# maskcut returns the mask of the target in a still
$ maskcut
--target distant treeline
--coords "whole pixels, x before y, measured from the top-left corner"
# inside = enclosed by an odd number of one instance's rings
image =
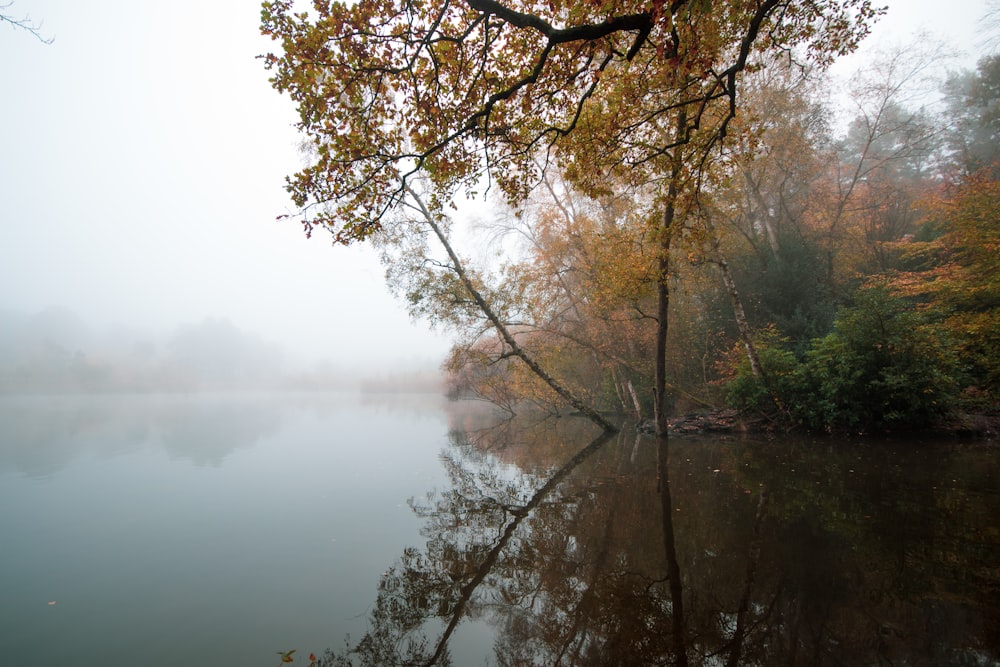
[[[240,329],[225,318],[209,318],[197,324],[182,325],[170,334],[161,336],[121,327],[97,332],[72,310],[53,306],[31,315],[0,310],[0,393],[127,393],[270,390],[321,391],[359,390],[366,378],[345,372],[330,362],[319,362],[305,368],[294,368],[285,358],[280,346]],[[398,376],[371,379],[369,389],[390,387],[427,390],[434,384],[425,374],[401,372]]]

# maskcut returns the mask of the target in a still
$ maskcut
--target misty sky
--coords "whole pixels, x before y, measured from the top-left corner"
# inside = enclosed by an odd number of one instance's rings
[[[17,0],[5,13],[42,22],[41,32],[56,41],[46,46],[27,33],[0,24],[0,61],[3,74],[0,131],[0,310],[31,313],[52,305],[71,308],[97,329],[115,324],[161,332],[210,317],[226,317],[239,327],[279,343],[292,353],[328,358],[349,367],[436,364],[447,348],[446,337],[408,319],[403,306],[388,296],[375,255],[363,247],[333,248],[322,233],[307,241],[297,223],[274,221],[290,208],[282,180],[299,166],[292,104],[271,89],[258,55],[272,47],[258,32],[258,0],[178,1],[167,3],[138,0]],[[890,12],[870,41],[904,41],[921,27],[952,41],[967,52],[962,64],[972,68],[980,36],[975,25],[988,5],[982,0],[889,0]]]

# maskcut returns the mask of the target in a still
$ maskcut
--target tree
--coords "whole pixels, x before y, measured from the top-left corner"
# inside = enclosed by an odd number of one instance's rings
[[[631,188],[597,199],[586,197],[564,180],[546,177],[544,187],[514,214],[499,217],[489,228],[491,240],[505,249],[502,273],[493,283],[515,286],[519,300],[517,330],[541,362],[571,385],[574,392],[601,409],[631,413],[640,419],[651,404],[648,389],[652,387],[652,320],[650,316],[654,265],[642,234],[642,221],[631,210],[641,193]],[[537,392],[514,367],[505,364],[500,374],[512,392],[497,392],[502,346],[486,341],[458,341],[449,364],[456,376],[466,379],[474,393],[503,397],[512,393],[554,412],[561,408]]]
[[[821,100],[822,87],[811,71],[775,63],[748,79],[746,105],[748,123],[757,131],[744,133],[746,140],[728,145],[726,180],[713,189],[710,208],[719,225],[735,282],[742,286],[749,324],[756,328],[777,326],[784,346],[803,356],[813,338],[822,337],[831,331],[836,306],[845,303],[865,276],[893,269],[893,244],[916,230],[922,215],[920,201],[929,184],[936,181],[942,129],[927,112],[909,108],[928,88],[929,75],[940,60],[940,52],[923,45],[917,48],[887,50],[852,78],[850,99],[855,113],[842,136],[835,136],[833,126],[834,110]]]
[[[517,310],[520,300],[501,291],[487,292],[484,284],[465,264],[455,251],[447,233],[448,218],[407,184],[405,205],[414,215],[396,216],[394,233],[383,236],[379,242],[386,248],[403,243],[411,261],[397,263],[396,271],[401,284],[408,288],[408,297],[413,309],[441,320],[449,320],[455,324],[468,326],[476,321],[470,317],[470,311],[480,313],[502,343],[501,358],[516,357],[539,379],[576,410],[609,433],[618,429],[540,365],[534,356],[522,346],[509,322],[511,312]],[[427,260],[426,239],[429,235],[437,241],[447,256],[444,261]],[[414,254],[421,260],[412,262]]]
[[[990,168],[1000,172],[1000,70],[1000,54],[983,58],[979,63],[976,72],[964,72],[952,75],[944,85],[950,121],[949,144],[960,167],[970,174],[985,168]],[[1000,10],[999,4],[993,12]]]
[[[423,174],[432,182],[431,208],[496,185],[516,206],[538,182],[543,169],[556,163],[585,189],[601,189],[612,172],[629,183],[661,184],[647,216],[658,242],[658,289],[655,405],[660,433],[666,433],[665,379],[671,240],[703,156],[725,139],[738,110],[740,77],[764,53],[802,53],[821,65],[853,49],[879,11],[870,0],[759,0],[579,3],[536,4],[482,0],[436,4],[409,0],[314,4],[313,13],[294,13],[291,0],[264,3],[262,32],[281,42],[283,54],[265,56],[274,86],[299,104],[299,128],[315,151],[315,161],[289,179],[288,186],[307,232],[323,227],[341,244],[370,238],[402,201],[412,180]]]
[[[996,258],[1000,250],[1000,225],[996,204],[1000,195],[1000,181],[990,178],[989,170],[985,168],[951,191],[934,198],[927,226],[935,236],[929,240],[911,240],[897,244],[896,249],[901,255],[902,270],[893,273],[891,285],[897,293],[917,300],[933,323],[932,329],[951,345],[961,360],[965,371],[962,380],[974,391],[995,402],[1000,391],[1000,272]]]
[[[984,35],[982,46],[984,51],[997,51],[1000,47],[1000,1],[996,0],[989,0],[986,4],[986,8],[979,22],[979,32]]]
[[[913,209],[926,180],[933,176],[934,158],[941,145],[943,132],[923,110],[910,107],[936,85],[932,75],[946,54],[939,48],[921,45],[895,47],[878,54],[874,64],[855,73],[850,82],[850,97],[856,111],[844,135],[829,148],[827,161],[833,168],[811,193],[817,204],[810,209],[808,222],[825,257],[827,287],[835,292],[851,282],[858,271],[873,272],[888,268],[880,252],[885,243],[897,240],[913,229],[917,219]]]
[[[719,220],[718,231],[719,245],[726,247],[733,283],[741,285],[747,323],[752,330],[774,325],[796,345],[806,347],[810,338],[827,333],[833,312],[821,286],[814,245],[805,224],[814,202],[813,194],[827,167],[823,152],[830,142],[829,108],[820,101],[822,86],[812,70],[777,61],[748,79],[745,121],[754,131],[745,132],[742,140],[727,147],[725,181],[712,193],[709,214]]]
[[[723,110],[709,132],[719,141],[736,112],[738,75],[750,65],[757,50],[776,52],[804,46],[815,61],[825,63],[853,48],[878,12],[868,0],[792,2],[788,0],[732,0],[722,7],[686,0],[664,3],[552,4],[547,8],[484,0],[433,5],[408,1],[315,4],[314,15],[293,12],[293,1],[264,2],[262,30],[282,44],[284,54],[265,56],[276,88],[299,103],[300,129],[317,150],[317,161],[289,180],[289,189],[303,212],[306,226],[328,225],[342,242],[367,238],[403,197],[407,182],[421,172],[429,174],[442,201],[461,190],[473,192],[487,175],[517,202],[539,174],[535,159],[539,147],[552,154],[590,113],[588,141],[602,128],[608,133],[592,150],[608,152],[612,161],[637,169],[689,141],[719,103]],[[678,136],[671,111],[690,110]],[[593,121],[613,118],[618,124],[599,126]]]

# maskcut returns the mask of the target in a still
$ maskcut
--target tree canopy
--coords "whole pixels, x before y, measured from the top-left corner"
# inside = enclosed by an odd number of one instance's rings
[[[314,2],[310,11],[296,13],[292,0],[264,2],[261,29],[281,44],[281,52],[265,56],[275,87],[299,104],[299,128],[315,154],[311,164],[289,179],[288,187],[308,229],[322,224],[344,243],[367,238],[404,197],[406,184],[420,173],[430,177],[440,201],[495,185],[516,202],[539,180],[538,155],[571,167],[575,148],[590,160],[576,171],[615,167],[662,173],[661,160],[700,131],[709,145],[724,137],[738,107],[740,73],[759,64],[761,54],[785,54],[824,64],[854,48],[880,10],[869,0],[675,0],[535,3],[491,0],[433,3],[416,0],[364,0],[356,3]],[[681,132],[674,132],[678,110],[686,112]]]

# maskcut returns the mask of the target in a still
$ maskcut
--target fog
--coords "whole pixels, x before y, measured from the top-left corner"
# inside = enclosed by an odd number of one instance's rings
[[[411,320],[384,287],[382,267],[367,247],[335,248],[319,234],[307,241],[299,225],[274,219],[290,209],[283,178],[300,165],[292,104],[271,89],[258,56],[271,46],[258,32],[259,1],[153,3],[20,0],[4,11],[20,18],[28,14],[54,42],[46,46],[27,33],[0,26],[0,56],[5,78],[0,120],[4,132],[0,186],[0,305],[6,329],[32,326],[59,312],[89,330],[87,341],[59,342],[68,353],[103,354],[117,341],[117,358],[150,343],[160,356],[183,334],[227,324],[242,334],[245,349],[263,353],[259,366],[268,367],[276,354],[291,368],[308,368],[322,361],[355,374],[437,366],[447,347],[446,338]]]
[[[379,263],[370,249],[333,247],[320,233],[307,241],[298,224],[274,220],[290,207],[282,182],[300,163],[292,104],[270,88],[259,55],[273,47],[258,33],[258,0],[152,2],[53,0],[18,0],[4,11],[18,18],[29,16],[52,43],[46,46],[27,32],[0,25],[0,55],[4,76],[0,196],[0,376],[4,389],[108,390],[255,386],[271,383],[321,387],[364,376],[382,384],[437,367],[447,348],[447,336],[411,319],[387,292]],[[955,0],[944,16],[932,0],[893,0],[889,16],[869,40],[904,39],[922,26],[967,48],[984,5],[980,0]]]
[[[117,325],[103,329],[92,328],[75,312],[65,307],[51,307],[30,315],[0,311],[0,393],[131,393],[253,390],[361,390],[381,393],[400,390],[441,392],[442,387],[435,363],[400,362],[389,367],[375,363],[363,367],[327,359],[310,362],[292,359],[280,345],[236,326],[229,319],[209,317],[197,323],[184,324],[168,332],[156,332]]]

